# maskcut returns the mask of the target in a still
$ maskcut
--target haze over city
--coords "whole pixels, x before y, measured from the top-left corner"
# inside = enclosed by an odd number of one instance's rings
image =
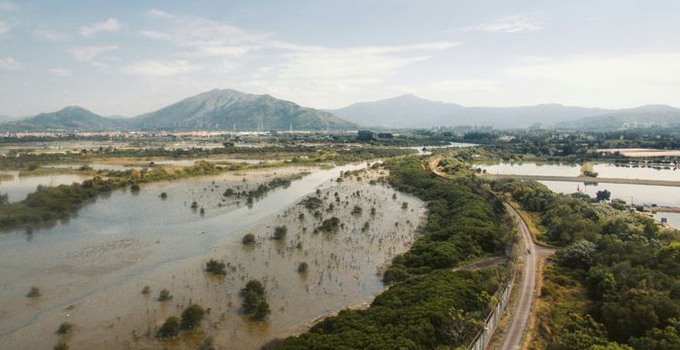
[[[183,98],[215,88],[229,88],[256,94],[268,94],[313,108],[338,108],[357,102],[387,98],[407,93],[424,98],[470,106],[516,106],[546,103],[609,108],[625,108],[648,104],[680,105],[680,97],[675,93],[680,83],[680,58],[677,17],[680,3],[668,1],[594,1],[542,2],[377,0],[373,1],[255,1],[142,2],[68,1],[0,1],[0,115],[17,117],[58,110],[69,105],[80,105],[102,115],[132,116],[154,110]]]

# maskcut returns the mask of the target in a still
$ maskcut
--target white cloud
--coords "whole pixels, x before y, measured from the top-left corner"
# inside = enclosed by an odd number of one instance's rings
[[[113,51],[119,48],[116,46],[90,46],[86,47],[76,47],[67,51],[77,60],[83,62],[90,62],[102,55],[102,54]]]
[[[96,23],[90,26],[84,26],[79,28],[80,34],[87,37],[94,35],[101,32],[116,32],[122,30],[125,26],[119,22],[117,18],[110,18],[105,21]]]
[[[159,40],[169,40],[172,38],[169,34],[156,31],[148,30],[144,31],[140,32],[145,36],[152,39]]]
[[[46,70],[50,73],[50,74],[61,77],[69,77],[72,75],[72,71],[71,69],[63,68],[54,68]]]
[[[7,33],[11,29],[12,25],[11,25],[5,21],[0,21],[0,36],[1,36]]]
[[[156,78],[161,78],[179,75],[197,71],[202,69],[201,65],[196,65],[184,60],[176,60],[174,61],[144,61],[125,66],[122,69],[124,73],[135,75],[141,75]]]
[[[183,56],[191,58],[212,57],[227,57],[240,56],[261,48],[269,41],[268,36],[255,34],[224,22],[216,21],[198,17],[186,16],[176,16],[157,10],[153,10],[149,12],[153,17],[169,22],[173,27],[167,32],[152,30],[141,31],[143,35],[156,40],[170,40],[180,47],[185,49]]]
[[[8,11],[18,9],[19,6],[16,4],[12,2],[8,1],[0,1],[0,11]]]
[[[11,57],[0,57],[0,70],[18,70],[22,69],[23,66],[13,58]]]
[[[523,14],[508,16],[467,28],[468,30],[475,31],[489,32],[511,34],[526,32],[531,32],[541,30],[543,26],[540,20],[531,15]]]
[[[33,38],[38,39],[49,41],[62,41],[68,39],[68,36],[62,33],[49,29],[37,29],[32,32]]]
[[[158,18],[169,19],[175,18],[175,16],[171,14],[161,10],[155,9],[153,9],[148,11],[148,14],[152,17]]]
[[[507,75],[528,79],[549,80],[572,86],[619,86],[632,84],[639,85],[680,85],[680,52],[678,53],[651,53],[620,55],[583,55],[530,64],[511,68],[506,70]]]

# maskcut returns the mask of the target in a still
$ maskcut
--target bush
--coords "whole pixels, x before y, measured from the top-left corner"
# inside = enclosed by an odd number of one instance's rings
[[[180,321],[178,317],[172,316],[167,319],[158,331],[156,335],[159,338],[169,338],[177,336],[179,332],[180,328]]]
[[[245,235],[244,236],[242,240],[242,244],[247,245],[253,244],[256,243],[255,237],[253,234],[249,233]]]
[[[205,310],[200,306],[196,304],[193,304],[185,309],[182,313],[181,318],[180,328],[185,330],[189,330],[194,329],[200,326],[200,323],[203,318],[205,314]]]
[[[332,232],[337,230],[340,224],[340,219],[336,217],[332,217],[332,218],[324,220],[319,228],[319,230],[328,232]]]
[[[225,264],[223,261],[218,261],[214,259],[210,259],[206,264],[206,266],[205,271],[211,274],[218,275],[226,275]]]
[[[275,240],[279,240],[284,239],[287,233],[287,228],[284,224],[284,226],[280,226],[276,227],[274,232],[273,239]]]
[[[72,330],[73,326],[73,325],[67,322],[64,322],[60,324],[60,325],[56,332],[56,333],[61,335],[69,333]]]
[[[167,289],[162,289],[159,294],[158,300],[161,301],[167,301],[172,299],[173,297]]]
[[[259,321],[264,320],[271,311],[266,299],[264,287],[260,281],[256,280],[252,280],[247,283],[245,288],[240,291],[240,295],[243,299],[243,310],[244,314],[249,315],[254,320]]]
[[[299,273],[304,273],[308,271],[308,264],[305,262],[301,262],[298,267],[297,270]]]
[[[36,298],[41,296],[41,292],[40,292],[39,288],[35,287],[31,287],[31,288],[26,297],[32,298]]]
[[[55,345],[53,349],[56,350],[68,350],[69,348],[69,347],[65,342],[61,342],[61,341]]]
[[[142,294],[146,294],[145,295],[150,293],[150,288],[147,284],[147,286],[144,286],[141,292]]]

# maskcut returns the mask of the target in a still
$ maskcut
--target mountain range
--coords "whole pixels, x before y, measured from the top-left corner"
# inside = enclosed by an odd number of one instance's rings
[[[378,101],[356,103],[343,108],[324,111],[300,106],[292,102],[278,99],[268,95],[252,95],[228,89],[215,89],[184,99],[153,112],[130,118],[114,117],[104,117],[77,106],[67,107],[56,112],[44,113],[28,118],[0,122],[0,132],[75,131],[109,131],[113,130],[160,131],[197,130],[245,131],[320,130],[355,130],[361,127],[408,128],[425,128],[441,126],[490,126],[498,128],[525,128],[536,124],[563,129],[609,130],[638,127],[655,127],[680,126],[680,109],[663,105],[651,105],[628,109],[614,110],[565,106],[557,104],[548,104],[520,107],[466,107],[458,104],[432,101],[409,94]]]
[[[485,125],[500,128],[523,128],[539,123],[543,126],[565,128],[600,129],[623,128],[629,126],[649,126],[656,125],[663,126],[680,124],[680,109],[668,106],[658,105],[645,106],[631,109],[614,110],[565,106],[557,104],[547,104],[519,107],[465,107],[458,104],[433,101],[410,95],[403,95],[394,98],[370,102],[361,102],[342,108],[328,111],[349,121],[369,126],[393,128],[423,128],[440,126]]]
[[[216,89],[187,98],[153,112],[130,118],[109,118],[98,115],[83,108],[74,106],[64,108],[56,112],[40,114],[36,116],[0,124],[0,132],[73,131],[99,131],[122,130],[152,131],[169,130],[234,130],[238,131],[277,130],[335,130],[356,129],[357,125],[345,121],[327,112],[299,106],[292,102],[277,99],[268,95],[251,95],[228,89],[222,90]]]

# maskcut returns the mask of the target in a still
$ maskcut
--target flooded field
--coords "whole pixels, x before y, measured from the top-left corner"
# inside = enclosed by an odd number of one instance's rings
[[[581,172],[581,166],[576,164],[556,163],[543,163],[527,162],[525,163],[502,163],[490,165],[475,165],[485,170],[490,174],[506,174],[529,175],[560,176],[578,176]],[[641,179],[658,180],[677,180],[680,176],[680,170],[672,168],[625,167],[616,166],[615,164],[605,163],[595,163],[592,170],[598,173],[598,177],[605,178]]]
[[[64,184],[70,185],[75,182],[79,183],[89,178],[78,175],[62,174],[39,176],[19,176],[19,171],[2,171],[0,174],[0,194],[7,194],[10,203],[20,201],[26,198],[28,194],[35,191],[38,186],[56,186]]]
[[[378,271],[395,255],[409,249],[424,213],[423,204],[416,198],[398,193],[388,187],[368,181],[379,177],[380,173],[364,174],[337,181],[340,172],[361,169],[361,164],[327,170],[300,168],[267,169],[143,186],[139,194],[118,191],[83,208],[75,218],[49,229],[11,232],[0,236],[0,343],[9,348],[52,348],[61,337],[54,333],[62,322],[74,324],[74,331],[65,339],[72,349],[155,349],[166,347],[173,349],[193,349],[209,336],[218,349],[255,349],[271,339],[285,336],[304,330],[316,319],[349,306],[361,306],[382,290]],[[192,302],[210,310],[199,331],[184,335],[178,340],[163,343],[153,337],[156,328],[169,316],[177,316]],[[251,278],[263,281],[272,312],[267,322],[255,323],[239,314],[241,303],[238,293]],[[312,172],[288,187],[274,190],[250,205],[243,199],[222,196],[226,189],[245,189],[278,177],[301,172]],[[217,277],[203,273],[205,263],[210,259],[223,260],[227,266],[227,276]],[[339,219],[337,232],[322,232],[317,229],[324,220],[332,217]],[[287,226],[287,235],[281,240],[271,239],[276,226]],[[161,289],[168,289],[174,297],[165,303],[156,300]],[[240,239],[250,232],[257,238],[254,245],[244,246]],[[24,297],[32,287],[38,287],[42,295],[37,299]],[[315,196],[316,207],[301,205],[302,199]],[[306,273],[298,273],[297,268],[304,261],[310,266]],[[149,286],[150,294],[141,294],[145,286]]]

